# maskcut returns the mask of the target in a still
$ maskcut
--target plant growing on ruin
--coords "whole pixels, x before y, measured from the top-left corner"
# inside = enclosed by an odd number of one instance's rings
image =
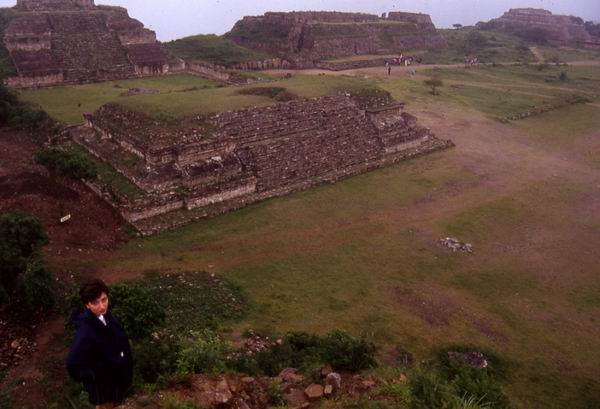
[[[431,94],[435,96],[440,94],[437,92],[437,88],[443,86],[443,81],[438,77],[434,77],[428,79],[424,81],[425,86],[431,87]]]
[[[44,148],[35,153],[35,161],[39,164],[47,168],[52,174],[79,179],[92,180],[96,179],[98,175],[96,165],[92,161],[82,154],[72,151],[66,151],[54,148]]]

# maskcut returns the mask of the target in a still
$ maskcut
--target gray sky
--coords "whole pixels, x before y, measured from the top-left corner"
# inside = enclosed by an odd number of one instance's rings
[[[148,27],[156,31],[160,41],[166,41],[189,35],[211,33],[222,34],[228,31],[236,21],[246,15],[260,15],[267,11],[318,10],[353,11],[377,14],[392,11],[403,11],[420,12],[430,14],[438,27],[448,27],[455,23],[467,25],[497,17],[510,8],[519,7],[530,7],[545,8],[557,14],[577,15],[587,20],[600,21],[600,0],[253,0],[96,0],[96,4],[104,4],[119,5],[127,8],[131,16],[140,20]],[[0,0],[0,7],[9,7],[15,4],[17,0]]]

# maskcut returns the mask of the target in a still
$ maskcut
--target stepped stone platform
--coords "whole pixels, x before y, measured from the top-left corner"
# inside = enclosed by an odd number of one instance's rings
[[[512,32],[522,30],[541,29],[547,33],[550,40],[566,43],[571,42],[591,43],[595,40],[586,29],[584,22],[581,18],[573,16],[559,15],[555,15],[548,10],[531,8],[518,8],[511,9],[498,19],[491,20],[488,24],[493,27]]]
[[[64,83],[79,83],[130,78],[145,75],[157,75],[186,70],[184,61],[170,56],[156,40],[156,35],[153,31],[146,29],[142,23],[130,17],[126,9],[120,7],[96,6],[93,0],[18,0],[13,18],[4,33],[4,43],[10,54],[18,75],[7,79],[7,85],[15,87],[30,87],[54,85]]]
[[[404,111],[404,104],[394,102],[386,92],[378,95],[341,95],[293,101],[276,105],[186,118],[175,124],[163,123],[113,104],[105,105],[95,113],[85,115],[86,125],[70,131],[73,139],[97,157],[110,164],[144,192],[143,196],[131,199],[106,187],[96,186],[96,190],[119,210],[123,216],[145,236],[174,228],[198,219],[234,210],[265,199],[307,189],[321,183],[332,182],[416,156],[453,146],[452,142],[438,139],[429,130],[418,125],[416,118]]]
[[[446,48],[447,42],[437,31],[429,15],[413,13],[393,12],[379,16],[369,14],[332,12],[270,12],[261,16],[245,17],[236,23],[233,28],[226,36],[242,46],[274,55],[296,68],[313,67],[324,58],[358,55],[398,52],[408,50]]]

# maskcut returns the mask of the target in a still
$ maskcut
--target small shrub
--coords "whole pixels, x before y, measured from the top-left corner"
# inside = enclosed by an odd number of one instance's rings
[[[323,346],[324,360],[335,368],[339,369],[355,371],[361,371],[376,366],[375,356],[376,348],[374,344],[361,340],[357,340],[346,333],[342,331],[334,331],[323,339]]]
[[[226,370],[225,356],[229,349],[228,343],[223,340],[215,333],[209,330],[202,330],[204,331],[193,332],[191,341],[187,345],[183,346],[179,353],[176,365],[177,372],[181,374],[190,373],[202,373],[206,372],[217,373]]]
[[[568,74],[564,71],[562,71],[559,75],[559,80],[562,82],[566,82],[568,79]]]
[[[444,380],[432,372],[416,373],[411,379],[410,388],[412,396],[411,405],[411,409],[427,409],[448,408],[448,403],[452,398],[452,390]]]
[[[95,163],[82,154],[70,151],[65,151],[53,148],[39,150],[35,155],[35,162],[47,168],[51,173],[78,179],[92,180],[96,179],[98,175]]]
[[[28,263],[23,282],[25,297],[29,305],[33,307],[39,307],[52,308],[55,302],[53,290],[53,282],[51,274],[46,269],[42,259],[38,257],[30,260]]]
[[[456,409],[489,409],[492,407],[488,404],[482,402],[482,399],[478,399],[472,396],[470,397],[463,396],[465,397],[455,397],[450,406],[451,408]]]
[[[443,86],[443,81],[438,77],[434,77],[428,79],[424,81],[424,84],[429,87],[431,87],[431,94],[435,96],[440,94],[437,92],[437,88]]]
[[[536,67],[537,70],[541,72],[551,67],[548,65],[550,64],[544,63],[540,64],[539,63]]]
[[[268,404],[275,407],[286,407],[287,403],[283,396],[283,391],[279,384],[275,382],[273,382],[268,385],[268,391],[267,389],[268,397]]]
[[[39,220],[32,216],[18,212],[16,213],[7,213],[0,216],[0,286],[4,289],[6,300],[15,289],[17,277],[26,270],[29,259],[40,251],[42,246],[46,244],[48,239]]]
[[[493,378],[485,369],[471,368],[460,368],[451,383],[457,396],[469,396],[474,398],[480,403],[485,404],[492,409],[507,409],[511,407],[508,399],[497,384]]]
[[[167,393],[164,397],[160,404],[160,409],[200,409],[200,407],[189,401],[182,398],[176,394],[172,393]]]
[[[147,290],[132,285],[124,284],[118,284],[110,287],[110,310],[120,321],[128,335],[133,340],[139,340],[147,337],[165,322],[165,312]]]
[[[171,341],[151,339],[142,341],[134,344],[132,349],[134,360],[136,364],[134,368],[136,384],[142,383],[151,384],[156,383],[159,377],[173,373],[176,369],[177,359],[179,352],[179,345]]]

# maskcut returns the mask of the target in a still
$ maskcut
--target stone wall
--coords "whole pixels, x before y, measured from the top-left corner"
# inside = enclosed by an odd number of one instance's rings
[[[380,18],[374,15],[351,13],[317,12],[294,12],[290,13],[267,13],[263,16],[247,17],[239,21],[226,36],[242,46],[275,55],[297,68],[308,68],[326,57],[334,57],[354,55],[375,54],[383,50],[390,51],[402,51],[407,49],[442,48],[447,46],[445,39],[438,33],[428,15],[409,13],[390,13],[389,17]]]
[[[581,20],[571,16],[561,15],[554,15],[549,11],[541,9],[524,8],[522,9],[511,9],[501,17],[490,22],[492,26],[509,31],[529,30],[533,28],[537,28],[546,31],[550,40],[565,42],[583,42],[590,41],[590,36]]]
[[[15,65],[18,77],[7,79],[6,83],[18,87],[48,86],[63,83],[78,83],[131,78],[139,76],[156,75],[185,71],[185,63],[181,60],[170,56],[156,40],[156,34],[152,31],[144,28],[143,23],[129,17],[126,9],[120,7],[102,6],[95,7],[93,0],[23,0],[18,2],[15,15],[7,28],[3,39]]]
[[[177,226],[190,220],[239,208],[260,200],[301,190],[326,182],[331,182],[420,154],[451,146],[451,142],[439,140],[426,129],[418,125],[416,119],[403,111],[404,105],[391,102],[389,98],[374,94],[358,98],[344,95],[293,101],[276,105],[181,119],[180,127],[165,126],[115,105],[106,105],[94,114],[86,116],[87,126],[72,134],[76,141],[113,166],[147,193],[145,198],[116,204],[125,218],[133,223],[145,234]],[[136,155],[141,161],[132,160],[126,155]]]
[[[85,9],[94,7],[94,0],[17,0],[16,8],[21,10],[34,11],[63,10],[69,10],[75,8]]]

